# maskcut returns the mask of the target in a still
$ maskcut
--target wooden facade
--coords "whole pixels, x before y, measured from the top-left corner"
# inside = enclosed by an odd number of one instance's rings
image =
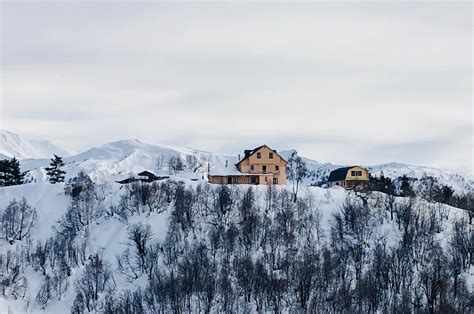
[[[235,165],[239,173],[222,175],[216,174],[209,175],[209,182],[216,184],[253,184],[257,185],[264,184],[270,185],[274,184],[279,185],[286,185],[286,167],[287,161],[274,150],[265,145],[263,145],[251,150],[246,150],[245,153],[244,158]]]
[[[215,184],[259,184],[260,180],[258,175],[253,176],[245,175],[210,175],[209,178],[209,182]]]

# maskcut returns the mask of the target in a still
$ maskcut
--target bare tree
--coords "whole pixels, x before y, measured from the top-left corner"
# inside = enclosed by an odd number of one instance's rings
[[[299,185],[308,175],[308,170],[304,161],[298,155],[296,151],[294,151],[288,160],[287,169],[286,167],[287,176],[288,180],[293,183],[293,194],[294,196],[293,201],[296,202],[298,193]]]
[[[147,252],[148,250],[149,242],[153,236],[150,225],[147,224],[145,225],[141,223],[137,223],[129,227],[128,236],[129,240],[134,244],[136,250],[138,267],[142,273],[146,271],[146,265],[147,267],[146,258]]]
[[[113,289],[115,286],[110,268],[104,261],[99,253],[89,257],[89,263],[87,264],[83,273],[76,283],[76,289],[77,293],[76,297],[75,304],[81,305],[90,312],[95,309],[99,298],[99,294],[103,292],[108,288]]]
[[[204,166],[204,161],[203,161],[199,159],[194,155],[187,155],[186,158],[186,164],[189,169],[193,172],[195,173]]]
[[[170,156],[168,160],[168,167],[170,174],[176,174],[176,173],[184,170],[184,166],[185,166],[179,155],[174,155],[176,156]]]
[[[3,213],[2,218],[2,226],[5,235],[5,239],[12,245],[16,240],[22,240],[30,234],[31,229],[37,220],[37,215],[36,210],[29,205],[25,198],[22,198],[20,201],[14,200],[9,204]]]
[[[23,298],[27,290],[27,280],[24,274],[25,267],[26,267],[22,252],[8,250],[6,254],[0,253],[0,292],[2,296],[7,297],[12,297],[15,299]]]

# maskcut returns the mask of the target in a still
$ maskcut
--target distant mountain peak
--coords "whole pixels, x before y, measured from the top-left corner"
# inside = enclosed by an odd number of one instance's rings
[[[30,139],[6,130],[0,130],[0,156],[4,156],[10,158],[15,157],[19,159],[33,159],[48,158],[55,154],[63,156],[69,156],[70,154],[66,149],[61,148],[48,140],[36,140]]]

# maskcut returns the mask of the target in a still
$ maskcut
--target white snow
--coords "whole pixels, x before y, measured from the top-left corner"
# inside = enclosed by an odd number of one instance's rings
[[[200,151],[192,149],[142,143],[137,140],[125,140],[105,144],[101,146],[92,148],[80,154],[64,158],[67,178],[75,177],[79,171],[86,171],[98,184],[105,183],[109,186],[104,205],[116,204],[122,192],[120,184],[113,182],[147,170],[160,175],[169,174],[167,160],[171,157],[180,157],[184,162],[187,156],[194,155],[202,165],[195,173],[188,169],[171,175],[172,179],[184,181],[188,186],[194,186],[200,182],[204,182],[207,172],[219,174],[226,173],[230,174],[237,173],[235,166],[239,157]],[[26,159],[21,161],[22,169],[30,171],[28,178],[36,182],[17,186],[0,188],[0,211],[4,209],[11,200],[25,198],[38,212],[39,220],[33,231],[33,239],[43,241],[54,235],[53,228],[69,206],[69,199],[64,193],[64,184],[49,184],[43,168],[48,165],[50,159]],[[91,226],[87,238],[90,252],[101,250],[106,261],[115,267],[115,257],[128,247],[127,228],[130,223],[145,222],[151,225],[155,240],[161,241],[165,238],[168,226],[169,211],[160,214],[154,213],[131,216],[127,224],[116,217],[100,219]],[[339,187],[327,189],[307,186],[322,178],[338,166],[331,164],[324,164],[305,158],[309,168],[315,175],[307,181],[301,190],[301,195],[311,197],[314,201],[314,209],[321,214],[321,228],[328,234],[333,216],[341,207],[349,192]],[[385,175],[394,178],[405,174],[411,177],[421,178],[424,174],[436,176],[441,182],[463,191],[472,190],[473,182],[469,177],[442,170],[401,164],[387,164],[368,168],[377,176],[382,169]],[[24,300],[6,300],[0,297],[0,313],[22,313],[28,301],[33,302],[41,276],[30,269],[27,273],[29,284],[28,293]],[[53,301],[44,312],[33,306],[28,307],[30,312],[67,313],[74,298],[74,287],[70,286],[68,292],[61,301]],[[386,239],[389,246],[396,243],[400,235],[394,223],[386,221],[375,232]],[[466,215],[464,211],[444,205],[440,205],[448,214],[449,219],[444,222],[445,231],[439,236],[445,241],[449,238],[450,226],[455,218]],[[19,137],[18,146],[5,148],[7,141],[0,141],[0,153],[11,152],[17,149],[30,157],[39,151],[26,149],[30,147]],[[136,287],[137,282],[131,284],[118,274],[115,274],[119,290]],[[262,199],[266,190],[265,186],[256,186],[257,195]],[[0,239],[0,249],[7,250],[13,246]],[[474,285],[474,275],[471,274],[467,281]],[[291,150],[280,153],[287,159]],[[80,270],[75,270],[73,277],[77,276]],[[8,135],[9,141],[17,137]],[[424,201],[419,200],[421,209]],[[277,188],[291,189],[291,186]],[[248,185],[237,188],[247,189]],[[47,157],[52,153],[48,150]],[[403,201],[403,197],[396,200]]]
[[[38,216],[38,222],[34,229],[35,239],[38,240],[44,241],[53,235],[52,227],[53,227],[69,205],[70,200],[64,193],[64,184],[57,184],[53,185],[45,182],[34,184],[27,184],[0,188],[0,211],[6,208],[13,199],[19,200],[24,197],[25,197],[29,204],[36,209]]]
[[[57,154],[61,156],[67,156],[71,154],[67,151],[57,146],[51,142],[46,140],[34,140],[28,139],[20,135],[4,130],[0,130],[0,158],[7,157],[11,158],[14,157],[18,159],[49,158],[54,154]]]

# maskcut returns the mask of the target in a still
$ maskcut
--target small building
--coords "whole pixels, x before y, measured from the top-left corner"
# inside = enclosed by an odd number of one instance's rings
[[[222,173],[209,174],[208,178],[210,183],[219,184],[253,184],[257,185],[262,184],[271,184],[286,185],[286,167],[287,161],[274,150],[270,148],[265,144],[254,149],[244,151],[244,157],[234,166],[236,167]]]
[[[120,181],[116,181],[117,183],[122,184],[127,184],[138,181],[148,183],[169,178],[169,176],[158,176],[148,171],[144,171],[139,173],[138,172],[137,176],[133,176]]]
[[[330,172],[328,180],[328,186],[340,186],[347,189],[355,189],[359,190],[364,188],[368,186],[370,178],[368,170],[360,166],[353,166],[349,167],[339,168]]]

